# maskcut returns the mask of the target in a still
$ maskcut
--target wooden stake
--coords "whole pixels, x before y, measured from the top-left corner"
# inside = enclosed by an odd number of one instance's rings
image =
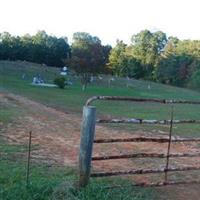
[[[94,137],[95,132],[96,114],[96,108],[92,106],[84,106],[83,111],[83,117],[81,138],[79,156],[79,180],[79,185],[80,187],[84,187],[88,184],[90,176],[91,161],[92,157],[92,152]]]

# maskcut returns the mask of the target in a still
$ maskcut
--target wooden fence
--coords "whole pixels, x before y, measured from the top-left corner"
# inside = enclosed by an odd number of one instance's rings
[[[200,181],[195,180],[189,181],[168,181],[168,172],[173,172],[195,170],[200,170],[200,166],[169,167],[169,160],[172,156],[173,158],[180,157],[200,157],[200,153],[170,153],[171,143],[184,142],[200,142],[200,138],[184,138],[172,137],[172,130],[173,124],[192,123],[200,123],[200,120],[173,120],[173,110],[171,111],[171,120],[157,120],[133,119],[102,119],[96,120],[96,107],[90,105],[92,102],[98,100],[121,101],[146,102],[150,102],[166,104],[200,104],[200,101],[175,100],[155,99],[135,98],[127,97],[105,96],[95,96],[87,100],[86,104],[83,109],[83,117],[81,135],[80,149],[79,154],[79,171],[80,175],[79,184],[80,187],[84,187],[88,184],[90,177],[101,177],[114,176],[136,174],[140,174],[165,173],[165,178],[163,182],[153,183],[137,183],[132,186],[148,186],[150,187],[157,186],[185,184],[200,184]],[[169,124],[170,126],[169,137],[146,137],[116,138],[106,139],[106,138],[94,140],[95,130],[95,123],[128,123],[143,124],[141,123],[150,124]],[[168,143],[167,154],[159,153],[144,153],[124,154],[108,156],[100,156],[92,157],[93,143],[114,143],[117,142],[147,142],[164,143]],[[161,169],[132,169],[125,171],[115,171],[105,172],[91,173],[91,161],[107,160],[116,159],[126,159],[128,158],[166,158],[166,164],[165,168]],[[121,187],[119,186],[113,186],[116,187]]]

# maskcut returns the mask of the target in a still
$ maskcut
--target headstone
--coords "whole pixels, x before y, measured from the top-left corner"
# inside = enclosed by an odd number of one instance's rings
[[[72,85],[74,84],[70,81],[66,81],[66,85]]]
[[[109,80],[114,81],[115,81],[115,77],[114,79],[113,77]]]
[[[101,80],[104,78],[102,76],[98,76],[98,79]]]
[[[127,75],[126,80],[127,80],[126,83],[126,87],[129,88],[130,84],[130,79]]]
[[[116,80],[112,77],[108,79],[108,86],[111,87],[111,82],[115,81]]]
[[[32,82],[33,84],[37,84],[38,83],[37,78],[38,77],[33,77],[33,81]]]
[[[67,71],[67,67],[65,65],[63,68],[63,71]]]
[[[65,65],[61,70],[60,75],[66,76],[68,73],[68,69]]]
[[[22,76],[23,81],[26,77],[26,74],[24,73]]]
[[[60,75],[66,76],[67,74],[67,72],[62,72],[64,71],[60,72]]]
[[[90,78],[90,83],[94,82],[94,77],[92,75]]]

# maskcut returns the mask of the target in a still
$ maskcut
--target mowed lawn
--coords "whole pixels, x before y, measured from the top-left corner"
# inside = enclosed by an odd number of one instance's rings
[[[78,78],[68,77],[74,84],[63,89],[55,88],[39,87],[31,85],[34,76],[40,74],[47,83],[53,83],[54,78],[59,74],[59,69],[37,64],[34,64],[26,62],[20,62],[0,61],[0,91],[7,91],[22,95],[45,104],[62,110],[68,112],[76,113],[81,115],[83,105],[89,97],[99,95],[122,96],[138,97],[149,98],[170,99],[195,100],[200,100],[200,93],[192,90],[174,87],[141,80],[128,80],[124,78],[115,78],[115,81],[111,82],[111,87],[108,86],[108,76],[103,76],[103,80],[98,80],[89,85],[85,92],[81,91],[81,86]],[[138,103],[111,101],[99,101],[92,104],[97,106],[98,117],[125,117],[149,119],[170,119],[171,105],[158,104],[154,103]],[[174,119],[200,119],[200,105],[187,105],[189,104],[179,105],[175,104],[174,107]],[[187,136],[200,136],[200,126],[197,124],[185,124],[181,125],[176,125],[174,130],[175,134]],[[146,130],[151,130],[157,128],[161,130],[168,131],[168,126],[157,126],[147,125],[143,126],[131,125],[121,127],[133,130],[138,128]],[[25,73],[25,79],[21,78]],[[120,127],[115,125],[114,125],[114,127]]]

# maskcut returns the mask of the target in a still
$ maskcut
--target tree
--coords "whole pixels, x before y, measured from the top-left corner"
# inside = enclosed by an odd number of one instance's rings
[[[70,54],[70,50],[71,51],[69,46],[66,42],[66,39],[64,38],[55,38],[57,37],[47,35],[45,31],[38,31],[37,34],[32,37],[32,41],[34,45],[34,47],[32,50],[33,59],[38,61],[40,63],[45,63],[48,65],[60,67],[64,65],[64,64],[63,60],[68,58]]]
[[[113,48],[109,45],[104,45],[106,46],[102,46],[103,56],[103,63],[102,67],[100,71],[100,73],[106,74],[110,74],[112,73],[111,69],[109,69],[108,65],[107,65],[109,61],[109,56],[112,49]]]
[[[82,32],[78,32],[73,34],[73,40],[71,48],[72,48],[72,53],[70,61],[70,65],[73,69],[81,78],[82,89],[85,90],[90,80],[91,76],[101,72],[105,64],[104,50],[100,40],[98,37],[91,36],[89,33]]]
[[[161,56],[157,66],[156,74],[157,80],[162,82],[180,86],[187,86],[188,84],[191,86],[196,84],[197,77],[198,73],[195,72],[199,70],[200,64],[200,58],[199,60],[200,53],[199,51],[200,47],[200,43],[197,41],[189,41],[191,40],[180,41],[176,38],[169,38],[169,40]]]
[[[0,51],[1,49],[0,54],[0,58],[3,59],[8,59],[8,60],[12,59],[12,53],[13,37],[7,32],[3,32],[2,34],[1,32],[0,39]]]
[[[132,36],[132,40],[131,38],[132,43],[131,48],[132,46],[132,53],[135,58],[141,63],[141,66],[143,66],[143,71],[145,72],[144,77],[144,78],[148,79],[152,79],[153,78],[153,74],[158,61],[159,57],[167,42],[167,39],[166,34],[160,31],[153,33],[148,30],[144,30],[137,34]]]
[[[194,72],[193,73],[188,84],[189,87],[194,88],[199,90],[200,88],[200,67],[199,65],[199,69]]]
[[[108,67],[109,65],[109,67],[116,76],[121,76],[123,73],[124,67],[125,69],[127,65],[126,62],[126,53],[125,55],[126,47],[127,46],[124,42],[123,44],[123,41],[117,40],[117,43],[115,47],[110,51],[109,60]]]
[[[55,66],[59,67],[64,65],[64,59],[68,58],[70,54],[70,47],[67,42],[66,38],[57,38],[53,36],[49,36],[45,31],[40,31],[35,35],[31,36],[27,34],[21,37],[17,36],[13,36],[6,32],[0,34],[0,59],[19,60],[25,60],[38,63],[44,63],[51,66]]]
[[[117,40],[117,44],[116,45],[111,51],[109,57],[109,61],[108,66],[116,76],[130,77],[139,78],[143,77],[144,71],[143,73],[142,68],[140,62],[135,59],[131,53],[131,51],[130,47],[123,43],[123,41],[121,41]]]

